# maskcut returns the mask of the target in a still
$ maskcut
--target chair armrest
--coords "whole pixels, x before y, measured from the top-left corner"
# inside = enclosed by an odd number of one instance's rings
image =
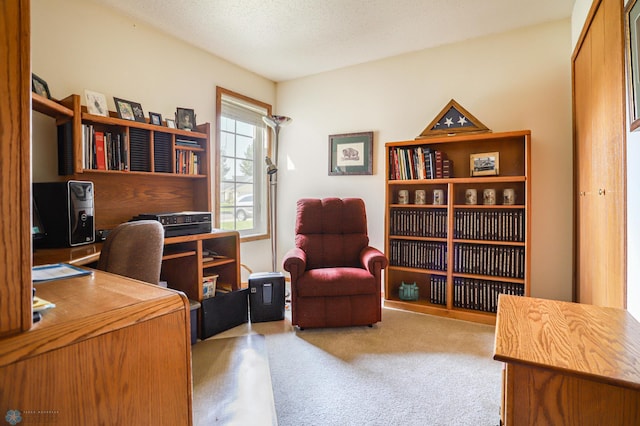
[[[292,282],[296,280],[303,274],[306,269],[306,253],[302,249],[298,248],[293,248],[288,251],[285,255],[283,259],[283,268],[291,274]]]
[[[368,246],[363,249],[360,254],[361,263],[363,267],[369,271],[372,275],[376,275],[376,271],[378,274],[380,271],[388,266],[388,260],[382,252],[375,248]]]

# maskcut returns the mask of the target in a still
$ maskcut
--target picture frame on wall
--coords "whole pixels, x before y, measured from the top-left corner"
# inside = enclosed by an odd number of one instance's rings
[[[328,171],[329,176],[342,175],[372,175],[373,155],[373,132],[362,132],[360,133],[338,134],[329,136]]]
[[[51,99],[50,91],[48,85],[45,80],[32,73],[32,91],[36,93],[41,96],[48,98],[46,99]]]
[[[640,43],[640,3],[635,0],[631,0],[625,8],[625,49],[627,69],[628,89],[628,106],[630,118],[630,130],[633,131],[640,128],[640,59],[639,55]]]
[[[499,175],[499,152],[489,152],[485,153],[470,154],[470,176],[474,177],[477,176],[495,176]]]

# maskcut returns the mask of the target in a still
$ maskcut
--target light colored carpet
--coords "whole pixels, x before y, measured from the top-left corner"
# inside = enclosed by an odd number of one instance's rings
[[[211,339],[257,333],[265,335],[278,422],[280,426],[299,425],[498,425],[502,364],[492,360],[494,327],[462,321],[383,308],[383,321],[372,328],[366,327],[297,330],[290,326],[289,311],[284,321],[246,324],[217,335]],[[194,365],[194,377],[199,374]]]

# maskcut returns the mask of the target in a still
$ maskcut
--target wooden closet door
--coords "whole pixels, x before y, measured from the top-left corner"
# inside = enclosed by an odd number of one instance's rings
[[[573,60],[574,108],[574,128],[575,150],[574,160],[576,195],[576,283],[576,301],[583,303],[624,308],[626,283],[625,276],[626,265],[625,250],[625,190],[624,77],[622,23],[622,2],[615,0],[604,0],[594,4]]]

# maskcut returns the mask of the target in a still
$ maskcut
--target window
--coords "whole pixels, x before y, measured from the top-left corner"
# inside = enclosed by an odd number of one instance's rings
[[[216,107],[217,115],[216,162],[218,170],[218,178],[215,187],[216,227],[228,230],[238,230],[242,238],[268,238],[267,179],[264,159],[269,151],[270,130],[263,121],[261,117],[271,114],[271,106],[217,86]]]

